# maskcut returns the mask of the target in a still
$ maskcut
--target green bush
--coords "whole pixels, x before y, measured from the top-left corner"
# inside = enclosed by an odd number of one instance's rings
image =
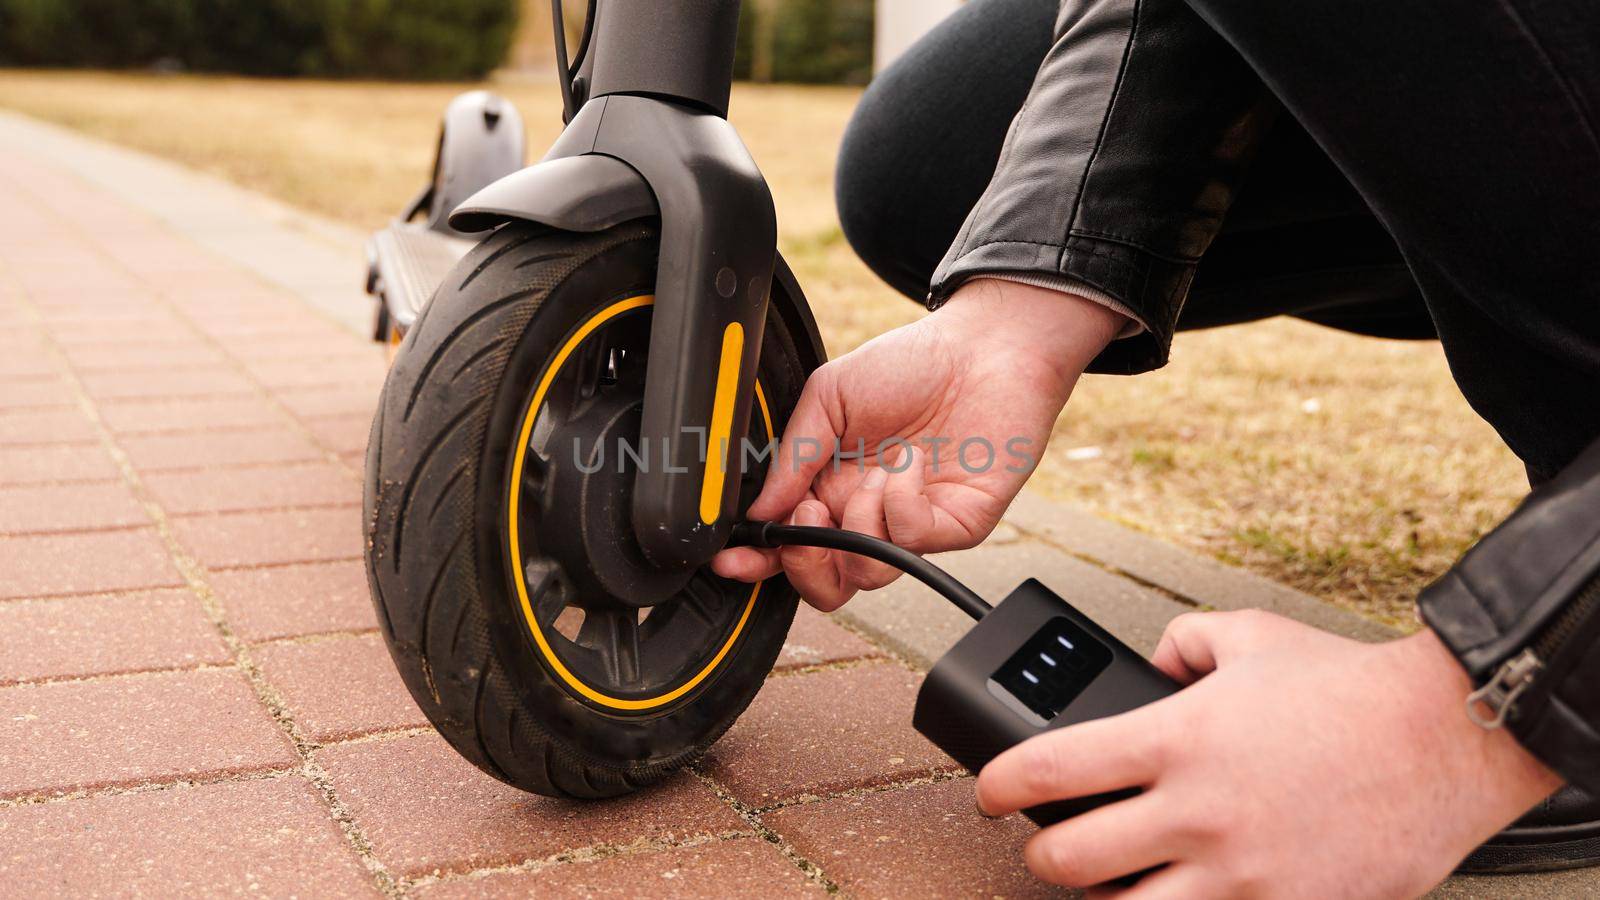
[[[772,0],[765,7],[772,9],[774,20],[763,28],[759,22],[763,7],[758,0],[745,0],[742,7],[738,50],[735,61],[736,78],[748,79],[756,76],[757,43],[764,38],[770,41],[770,80],[780,82],[865,84],[871,78],[874,26],[874,0]]]
[[[268,75],[313,75],[437,79],[482,77],[501,62],[509,45],[519,8],[518,0],[0,0],[0,64],[123,68],[174,63],[188,69]]]
[[[192,5],[188,0],[149,0],[137,4],[113,0],[0,0],[0,60],[25,65],[81,65],[117,67],[146,63],[171,54],[174,37],[191,27]]]
[[[511,0],[301,0],[305,5],[315,7],[324,38],[320,46],[323,56],[312,65],[322,74],[441,79],[483,76],[500,64],[511,42],[519,4]]]

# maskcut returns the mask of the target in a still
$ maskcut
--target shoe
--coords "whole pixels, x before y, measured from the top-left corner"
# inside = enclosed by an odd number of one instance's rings
[[[1464,874],[1514,874],[1576,868],[1600,864],[1600,799],[1569,785],[1556,792],[1510,826],[1481,845],[1456,870]]]

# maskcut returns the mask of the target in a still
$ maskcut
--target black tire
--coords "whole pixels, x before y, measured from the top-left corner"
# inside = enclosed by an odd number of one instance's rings
[[[501,229],[463,258],[408,333],[384,387],[367,450],[364,522],[369,583],[384,637],[405,684],[428,718],[453,747],[486,773],[522,789],[553,797],[600,798],[636,790],[693,761],[728,728],[754,697],[775,661],[796,609],[796,593],[782,578],[768,580],[701,679],[674,701],[640,712],[601,708],[563,681],[535,643],[509,567],[506,532],[508,465],[527,445],[517,445],[517,429],[535,385],[558,347],[605,304],[652,291],[658,239],[653,224],[630,223],[599,234],[550,233],[512,224]],[[764,331],[760,375],[778,434],[819,354],[808,318],[778,287]]]

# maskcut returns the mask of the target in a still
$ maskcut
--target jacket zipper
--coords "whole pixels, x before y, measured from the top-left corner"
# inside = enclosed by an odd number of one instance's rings
[[[1466,702],[1468,715],[1478,725],[1489,730],[1502,727],[1509,716],[1514,714],[1516,701],[1533,685],[1540,673],[1600,605],[1600,576],[1587,583],[1553,620],[1539,631],[1527,647],[1501,664],[1489,681],[1469,695]]]

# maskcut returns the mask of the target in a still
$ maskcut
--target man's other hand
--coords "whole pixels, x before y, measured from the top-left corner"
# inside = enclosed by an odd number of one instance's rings
[[[1187,614],[1171,622],[1156,652],[1155,665],[1189,687],[1172,697],[1122,715],[1048,732],[1002,753],[983,769],[976,783],[979,809],[994,816],[1042,803],[1137,786],[1142,793],[1041,830],[1023,848],[1027,865],[1041,880],[1087,888],[1160,866],[1128,889],[1098,888],[1090,894],[1131,898],[1336,897],[1414,897],[1441,881],[1472,849],[1559,787],[1561,781],[1503,731],[1487,731],[1469,721],[1463,704],[1471,686],[1464,671],[1431,631],[1378,646],[1352,642],[1265,612]]]

